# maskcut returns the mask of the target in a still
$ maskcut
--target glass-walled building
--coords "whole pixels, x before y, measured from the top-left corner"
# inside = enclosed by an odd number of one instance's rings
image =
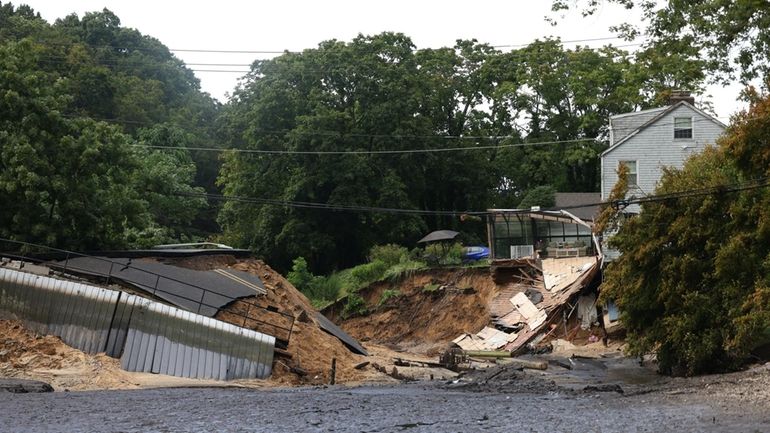
[[[490,248],[490,256],[495,259],[505,259],[527,257],[574,257],[592,255],[597,254],[594,246],[591,227],[586,223],[564,212],[555,211],[504,210],[492,209],[488,217],[488,232]]]

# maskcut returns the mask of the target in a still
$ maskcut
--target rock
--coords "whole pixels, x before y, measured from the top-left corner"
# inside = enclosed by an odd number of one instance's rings
[[[5,391],[13,393],[31,393],[52,392],[54,391],[53,387],[49,384],[41,381],[21,379],[0,379],[0,391]]]
[[[603,384],[601,385],[590,385],[583,388],[583,392],[616,392],[622,395],[624,392],[621,386],[617,384]]]

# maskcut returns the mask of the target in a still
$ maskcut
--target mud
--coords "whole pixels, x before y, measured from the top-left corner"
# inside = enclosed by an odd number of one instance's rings
[[[469,392],[433,382],[409,385],[347,388],[342,387],[271,390],[210,389],[179,389],[0,395],[0,430],[14,432],[83,432],[106,431],[135,432],[199,432],[218,431],[241,432],[307,431],[366,432],[480,431],[577,432],[724,432],[762,432],[770,429],[770,415],[767,411],[768,368],[735,375],[723,375],[709,387],[701,386],[698,380],[689,381],[674,389],[663,389],[630,395],[593,391],[577,393],[548,388],[522,390],[515,387],[495,391]],[[34,407],[46,408],[39,411],[29,412]]]

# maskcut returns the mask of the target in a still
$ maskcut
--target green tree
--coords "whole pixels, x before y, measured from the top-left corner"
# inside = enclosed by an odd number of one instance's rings
[[[477,90],[458,91],[435,75],[442,74],[451,81],[462,82],[456,75],[477,73],[481,59],[469,59],[489,50],[464,43],[456,50],[416,53],[410,40],[403,35],[386,33],[372,37],[360,36],[348,44],[335,41],[324,42],[316,49],[255,63],[251,78],[238,92],[225,114],[224,130],[231,143],[252,149],[306,151],[362,151],[446,147],[448,141],[441,136],[463,134],[477,124],[475,108],[484,101]],[[390,155],[352,154],[332,156],[302,155],[227,155],[220,180],[226,194],[289,201],[392,208],[443,209],[478,208],[486,204],[493,178],[479,175],[488,171],[489,158],[474,152],[449,156],[437,154],[404,154]],[[330,212],[321,210],[289,208],[277,205],[228,202],[219,216],[227,238],[236,245],[249,246],[279,267],[286,267],[291,258],[302,255],[316,270],[350,266],[361,261],[371,246],[388,242],[411,243],[428,229],[454,221],[381,213]],[[458,146],[475,144],[460,140]]]
[[[619,4],[630,10],[638,10],[647,26],[643,31],[649,39],[648,47],[673,56],[670,60],[680,60],[679,67],[682,71],[690,65],[699,64],[707,70],[715,73],[714,79],[726,83],[731,82],[737,71],[740,75],[744,84],[757,77],[766,78],[770,72],[770,35],[767,31],[770,26],[770,3],[766,0],[740,0],[736,1],[714,0],[670,0],[663,3],[646,0],[607,0],[607,2]],[[553,10],[557,12],[577,8],[585,15],[594,14],[602,1],[597,0],[584,0],[576,2],[565,0],[552,0]],[[624,22],[613,27],[627,37],[637,36],[642,32]]]
[[[651,100],[642,92],[647,78],[636,66],[628,53],[611,47],[595,50],[580,48],[566,51],[558,40],[547,39],[535,42],[524,48],[503,54],[496,61],[498,70],[511,72],[499,75],[507,80],[500,85],[496,100],[503,101],[510,112],[509,118],[521,129],[523,140],[517,137],[503,143],[513,145],[523,141],[524,145],[501,150],[496,160],[501,180],[499,189],[503,203],[510,206],[521,200],[528,190],[543,185],[553,185],[557,191],[569,192],[596,191],[599,183],[599,154],[606,148],[607,130],[607,118],[612,115],[649,107]],[[529,143],[578,140],[573,143],[561,143],[538,145],[525,145]]]
[[[192,225],[195,220],[207,206],[203,188],[194,186],[195,165],[188,150],[184,149],[193,139],[190,134],[177,127],[166,124],[162,124],[140,130],[138,142],[141,146],[150,146],[136,148],[134,152],[138,163],[136,171],[133,177],[134,189],[141,194],[152,217],[152,223],[141,233],[135,233],[133,243],[142,246],[177,241],[192,241],[196,232]]]
[[[36,46],[28,41],[0,45],[0,168],[0,185],[5,205],[0,214],[0,231],[3,237],[82,249],[122,247],[126,245],[125,232],[128,228],[142,225],[147,215],[137,192],[131,188],[132,174],[137,165],[127,145],[129,139],[115,127],[85,118],[72,118],[61,115],[69,101],[65,91],[66,81],[38,69]]]
[[[622,251],[622,256],[607,268],[603,292],[604,298],[615,299],[622,311],[622,319],[628,331],[629,349],[635,355],[656,351],[661,371],[666,373],[687,375],[735,369],[746,363],[752,350],[770,343],[770,206],[770,193],[766,187],[732,191],[723,186],[766,178],[770,173],[770,98],[753,95],[751,109],[737,116],[717,148],[711,148],[687,161],[682,170],[667,170],[655,194],[663,194],[714,187],[718,190],[706,195],[692,195],[645,204],[639,216],[626,221],[611,242]]]

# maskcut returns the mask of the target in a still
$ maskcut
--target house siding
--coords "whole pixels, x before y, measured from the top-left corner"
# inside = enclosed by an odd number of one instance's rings
[[[661,112],[665,111],[666,107],[662,107],[628,114],[621,115],[610,118],[610,126],[612,133],[612,138],[613,142],[618,142],[633,132],[642,125],[651,120]]]
[[[620,161],[637,161],[638,187],[629,191],[629,195],[639,197],[653,194],[662,174],[662,167],[672,167],[681,168],[688,157],[705,149],[706,146],[715,144],[716,140],[725,129],[688,105],[682,104],[666,114],[616,147],[609,150],[602,157],[601,192],[603,201],[607,199],[611,190],[618,180],[617,169]],[[674,139],[674,117],[693,117],[693,135],[692,139]],[[625,127],[633,121],[626,116],[624,122],[618,124],[614,119],[610,122],[612,127],[619,125]],[[639,207],[635,205],[625,209],[629,212],[638,213]],[[641,117],[649,121],[649,113],[641,113]],[[620,134],[613,133],[615,143]]]

